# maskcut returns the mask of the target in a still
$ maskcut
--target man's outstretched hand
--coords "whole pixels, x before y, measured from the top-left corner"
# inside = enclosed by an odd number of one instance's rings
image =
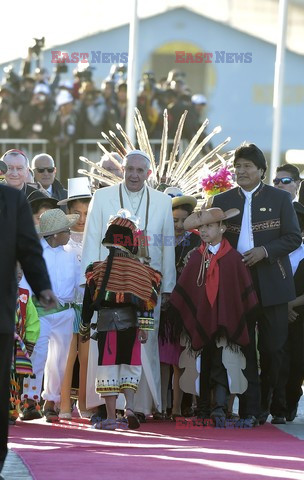
[[[52,290],[48,289],[40,292],[39,301],[39,302],[43,308],[44,307],[47,310],[54,308],[55,308],[58,306],[58,302],[57,298],[54,294]]]

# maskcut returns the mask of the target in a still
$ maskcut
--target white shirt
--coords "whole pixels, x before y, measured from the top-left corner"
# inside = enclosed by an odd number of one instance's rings
[[[221,242],[217,244],[213,246],[214,245],[210,245],[209,244],[208,249],[213,255],[216,255],[220,247],[221,243]]]
[[[129,198],[132,208],[133,211],[131,212],[134,216],[135,215],[139,212],[138,211],[140,204],[145,200],[142,198],[145,194],[144,189],[145,191],[145,186],[142,187],[142,189],[136,192],[133,192],[127,189],[127,188],[124,182],[122,192],[124,198],[124,193],[126,193]]]
[[[53,291],[62,306],[65,302],[74,302],[76,292],[80,281],[80,264],[74,252],[72,251],[66,251],[63,246],[52,248],[44,238],[42,238],[41,243],[43,250],[43,254],[47,267]]]
[[[250,249],[254,248],[254,241],[252,227],[252,210],[251,212],[252,197],[253,193],[259,188],[260,184],[253,189],[253,190],[249,192],[241,189],[245,197],[244,209],[243,214],[240,233],[237,246],[237,251],[242,254]]]
[[[302,243],[297,249],[289,254],[289,257],[292,269],[292,274],[294,275],[297,269],[300,262],[304,257],[304,244]]]
[[[52,196],[53,190],[52,185],[51,185],[45,190],[50,194],[48,195]]]
[[[63,247],[65,251],[69,252],[73,252],[73,254],[77,256],[76,257],[79,263],[79,267],[80,269],[82,255],[83,241],[83,232],[77,232],[71,231],[71,235],[68,244]],[[79,285],[75,292],[75,302],[79,304],[83,302],[84,291],[84,287]]]

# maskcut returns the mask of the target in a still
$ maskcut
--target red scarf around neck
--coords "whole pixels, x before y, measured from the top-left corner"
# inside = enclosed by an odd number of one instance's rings
[[[220,247],[217,253],[211,257],[210,265],[206,271],[205,275],[206,293],[211,306],[213,306],[216,299],[218,293],[219,283],[219,271],[218,260],[228,253],[232,248],[230,244],[224,237],[221,242]],[[207,244],[203,242],[199,248],[199,251],[203,256],[206,249]]]

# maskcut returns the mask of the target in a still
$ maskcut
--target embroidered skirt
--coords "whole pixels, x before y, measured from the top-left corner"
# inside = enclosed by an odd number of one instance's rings
[[[102,396],[111,395],[118,395],[123,389],[128,388],[132,389],[136,392],[141,374],[141,345],[137,337],[137,328],[132,327],[122,331],[98,332],[98,363],[95,386],[96,393]]]

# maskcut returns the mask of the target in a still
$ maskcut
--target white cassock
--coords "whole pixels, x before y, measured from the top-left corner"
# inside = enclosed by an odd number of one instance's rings
[[[122,182],[121,190],[123,201],[123,206],[140,220],[139,228],[143,230],[145,226],[147,201],[149,192],[149,204],[147,228],[146,234],[149,241],[149,255],[151,259],[151,267],[162,272],[163,277],[161,292],[171,293],[176,283],[175,258],[175,240],[171,197],[158,191],[146,186],[139,192],[128,192]],[[106,259],[109,250],[101,244],[107,229],[107,224],[111,215],[115,215],[122,207],[120,199],[119,184],[111,187],[106,187],[96,191],[90,204],[88,214],[84,236],[82,259],[82,272],[83,276],[88,265],[92,262]],[[143,373],[135,399],[135,410],[147,414],[151,413],[153,406],[157,411],[161,411],[160,365],[158,347],[158,336],[160,305],[160,297],[154,312],[154,330],[149,332],[148,342],[142,346],[142,359]],[[102,403],[99,396],[95,392],[95,383],[98,354],[97,341],[90,340],[89,360],[87,382],[87,408],[89,409]]]

